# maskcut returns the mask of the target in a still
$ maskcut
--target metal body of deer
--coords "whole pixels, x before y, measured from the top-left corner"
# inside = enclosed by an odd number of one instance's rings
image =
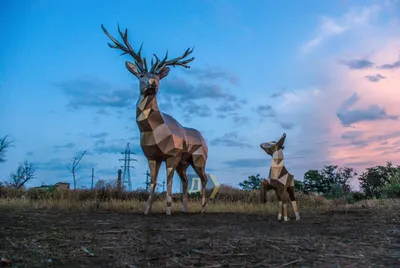
[[[165,161],[166,165],[167,175],[166,214],[171,216],[172,198],[172,184],[175,169],[182,181],[183,189],[183,200],[182,211],[186,212],[188,208],[188,179],[186,175],[187,168],[191,166],[200,178],[202,183],[202,205],[201,212],[205,212],[206,200],[206,188],[207,178],[205,170],[208,152],[208,148],[204,138],[198,130],[191,128],[184,127],[171,116],[160,111],[158,105],[156,96],[159,88],[159,81],[167,76],[170,70],[169,66],[173,67],[178,66],[189,68],[187,64],[195,58],[185,59],[193,50],[187,49],[184,54],[180,57],[168,60],[168,51],[165,57],[161,60],[155,55],[155,62],[151,61],[151,66],[150,71],[147,67],[146,58],[142,58],[141,53],[142,46],[136,53],[132,48],[128,41],[128,34],[126,29],[123,33],[118,26],[118,31],[125,45],[121,44],[107,32],[103,25],[101,26],[105,34],[113,41],[114,45],[107,43],[112,48],[119,49],[123,51],[122,55],[128,54],[133,58],[134,63],[127,61],[125,63],[126,69],[139,79],[140,87],[140,96],[137,103],[136,114],[136,120],[140,133],[140,144],[144,154],[148,161],[151,175],[151,182],[149,195],[144,213],[148,214],[151,209],[152,199],[157,183],[158,174],[161,163]]]
[[[285,132],[281,137],[278,142],[273,141],[265,143],[260,144],[260,147],[268,154],[272,156],[272,161],[269,173],[269,180],[263,180],[262,185],[260,192],[262,203],[265,199],[266,189],[271,186],[274,189],[277,196],[279,205],[278,220],[281,220],[283,215],[284,222],[289,220],[287,213],[287,194],[289,194],[290,201],[297,220],[301,219],[298,211],[295,197],[294,188],[294,176],[288,172],[284,164],[284,159],[283,155],[284,143],[286,136]]]

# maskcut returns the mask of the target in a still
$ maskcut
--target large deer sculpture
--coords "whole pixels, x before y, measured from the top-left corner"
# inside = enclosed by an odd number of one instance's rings
[[[166,215],[171,215],[172,205],[172,187],[174,172],[176,170],[182,182],[183,188],[183,198],[182,211],[186,212],[188,208],[188,179],[186,173],[187,167],[192,166],[194,170],[201,180],[202,186],[202,203],[201,213],[205,212],[206,200],[206,187],[207,179],[205,168],[207,159],[208,149],[206,142],[201,133],[196,129],[184,127],[171,116],[160,111],[157,101],[157,96],[160,80],[166,77],[171,69],[167,66],[181,66],[185,68],[190,68],[187,64],[195,59],[194,58],[184,59],[192,53],[193,49],[187,49],[182,56],[168,60],[168,51],[165,57],[161,61],[154,53],[155,61],[151,60],[151,68],[148,70],[146,59],[141,56],[142,45],[136,53],[132,48],[128,41],[128,31],[122,32],[118,25],[118,31],[125,45],[121,44],[107,32],[103,25],[101,25],[104,32],[113,42],[114,44],[107,43],[112,48],[118,49],[124,52],[120,55],[128,54],[133,58],[134,62],[125,61],[125,67],[140,81],[140,95],[137,103],[136,114],[136,120],[140,133],[140,144],[143,152],[148,161],[151,175],[151,182],[150,191],[144,214],[148,214],[151,209],[153,196],[157,182],[158,174],[161,163],[165,160],[167,175]]]
[[[260,192],[261,197],[261,201],[265,201],[265,193],[270,186],[274,189],[278,199],[279,207],[278,216],[278,220],[281,220],[283,215],[283,221],[288,221],[289,219],[287,215],[287,193],[289,196],[293,210],[296,216],[296,220],[300,220],[300,215],[298,211],[295,197],[294,188],[294,176],[288,172],[284,164],[283,152],[286,135],[284,132],[282,136],[278,142],[273,141],[260,144],[260,146],[268,155],[272,156],[272,160],[270,169],[269,174],[269,180],[263,180],[262,185]]]

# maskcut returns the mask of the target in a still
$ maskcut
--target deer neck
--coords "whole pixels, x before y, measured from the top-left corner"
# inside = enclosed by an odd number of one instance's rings
[[[277,150],[279,151],[274,152],[272,156],[271,168],[272,167],[283,167],[284,163],[283,151],[281,150]]]
[[[271,166],[270,171],[271,171],[270,175],[270,179],[279,179],[278,177],[280,173],[280,172],[284,166],[284,159],[282,150],[277,150],[279,151],[274,152],[272,156]]]
[[[157,100],[156,95],[152,95],[144,96],[140,95],[137,103],[136,120],[139,127],[140,132],[146,132],[154,130],[158,126],[163,124],[164,122],[161,111],[159,109]]]

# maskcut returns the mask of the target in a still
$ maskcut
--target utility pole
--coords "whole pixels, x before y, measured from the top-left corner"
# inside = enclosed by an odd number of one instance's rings
[[[122,170],[120,169],[118,170],[117,185],[117,189],[119,193],[121,190],[122,180],[121,175],[122,177]]]
[[[120,167],[124,168],[123,172],[123,176],[122,181],[123,187],[127,187],[128,191],[132,191],[131,177],[130,172],[130,168],[134,168],[135,167],[130,165],[130,163],[133,161],[137,161],[136,159],[132,158],[131,159],[131,154],[135,154],[131,152],[130,149],[129,143],[128,142],[126,148],[124,152],[122,152],[120,153],[124,155],[124,158],[123,159],[119,159],[119,161],[124,161],[124,165]]]
[[[94,168],[92,168],[91,184],[91,189],[93,189],[94,185]]]

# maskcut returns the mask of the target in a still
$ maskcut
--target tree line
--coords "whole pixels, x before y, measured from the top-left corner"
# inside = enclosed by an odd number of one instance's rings
[[[295,179],[295,191],[305,194],[318,194],[330,199],[343,197],[353,199],[356,201],[363,199],[388,197],[389,198],[400,198],[400,166],[387,162],[386,165],[378,165],[368,168],[360,175],[356,172],[354,168],[345,166],[340,168],[338,165],[326,165],[320,170],[308,170],[304,175],[302,181]],[[243,190],[259,190],[263,179],[258,174],[249,176],[247,179],[239,183],[239,187]],[[349,184],[351,180],[358,181],[361,191],[355,191],[350,188]]]
[[[335,165],[326,165],[320,170],[308,170],[304,175],[302,181],[295,179],[295,191],[306,194],[318,194],[328,198],[337,198],[350,195],[355,201],[366,198],[380,198],[384,197],[395,198],[400,198],[400,166],[387,162],[385,166],[381,165],[377,165],[366,169],[362,174],[358,175],[354,168],[346,166],[342,167]],[[35,174],[35,168],[33,164],[25,161],[18,166],[16,171],[11,174],[8,181],[0,182],[0,187],[2,184],[19,189],[25,185],[25,183],[34,178]],[[247,179],[239,183],[239,187],[243,190],[259,190],[263,179],[258,174],[249,176]],[[80,168],[79,164],[86,152],[86,150],[73,158],[71,163],[65,166],[72,174],[74,183],[74,190],[76,187],[76,172]],[[6,153],[9,148],[14,147],[14,143],[7,135],[0,139],[0,163],[6,162]],[[358,180],[361,192],[353,191],[350,188],[349,183],[353,178]]]

